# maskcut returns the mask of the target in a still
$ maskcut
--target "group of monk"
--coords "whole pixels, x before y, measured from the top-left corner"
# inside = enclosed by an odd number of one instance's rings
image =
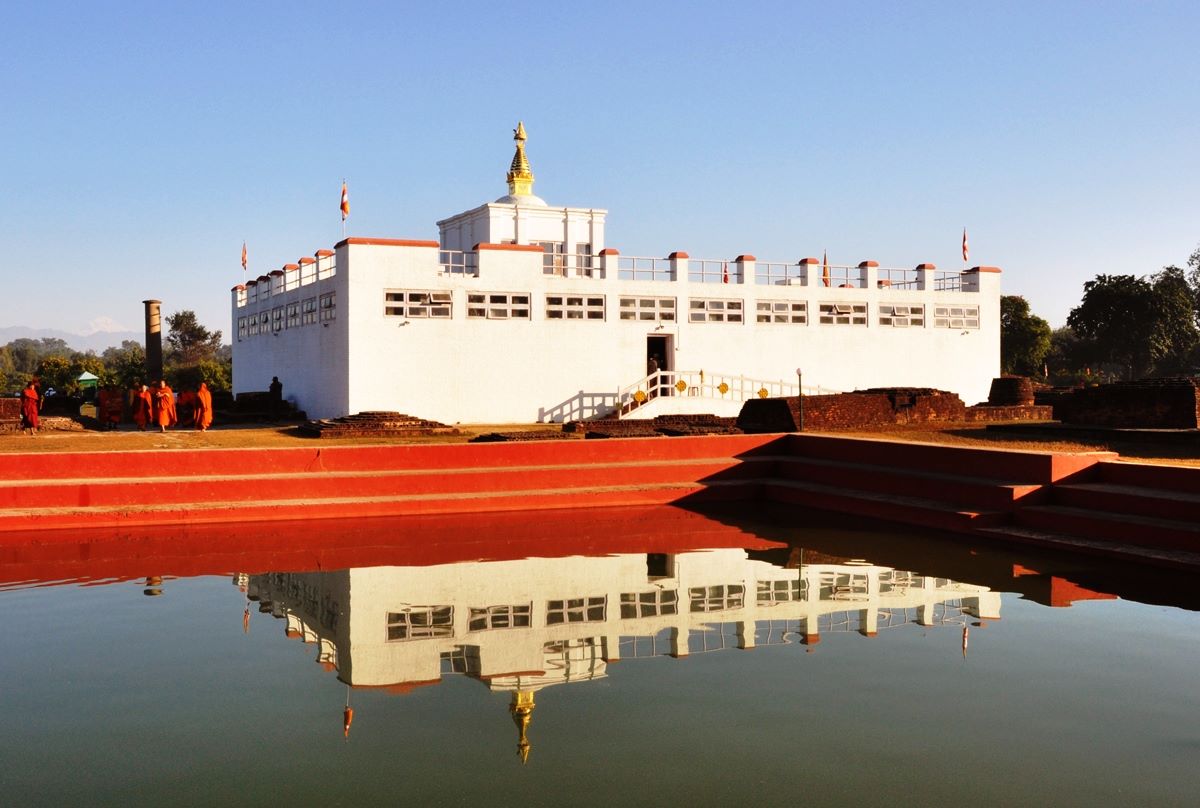
[[[145,431],[148,426],[157,426],[162,433],[179,423],[177,407],[190,407],[194,429],[205,431],[211,426],[213,419],[213,405],[212,396],[205,383],[201,382],[195,391],[189,390],[180,395],[178,402],[173,391],[163,379],[151,387],[144,384],[134,386],[129,392],[129,407],[132,419],[139,429]]]

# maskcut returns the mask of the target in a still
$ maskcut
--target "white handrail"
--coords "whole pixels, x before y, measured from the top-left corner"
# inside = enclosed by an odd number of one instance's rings
[[[797,383],[778,380],[768,380],[715,371],[695,370],[660,370],[617,390],[615,412],[617,419],[624,413],[660,396],[676,396],[735,401],[744,401],[750,398],[794,396],[798,393]],[[804,385],[803,395],[820,395],[835,394],[842,391],[811,385]]]

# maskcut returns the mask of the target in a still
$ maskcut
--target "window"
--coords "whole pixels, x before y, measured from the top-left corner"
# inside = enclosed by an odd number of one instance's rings
[[[409,318],[437,318],[446,319],[452,317],[452,294],[448,291],[386,291],[385,296],[385,315]]]
[[[756,322],[764,323],[807,324],[807,302],[768,300],[759,300],[756,305]]]
[[[605,296],[546,295],[546,319],[590,320],[603,321],[605,317]]]
[[[284,312],[282,306],[278,306],[273,309],[271,313],[271,328],[274,333],[283,330],[283,316]]]
[[[744,603],[744,586],[739,584],[732,584],[689,588],[690,606],[691,612],[711,612],[737,608],[741,608]]]
[[[677,605],[678,593],[674,590],[664,590],[656,589],[646,592],[621,594],[621,617],[625,619],[677,614]]]
[[[505,293],[469,293],[468,298],[468,305],[467,314],[468,318],[505,319],[530,319],[530,298],[529,294]]]
[[[241,339],[248,335],[248,319],[246,316],[238,317],[238,338]]]
[[[552,600],[547,602],[546,625],[554,625],[568,623],[593,622],[605,621],[606,603],[607,599],[604,595],[564,600]]]
[[[453,636],[453,605],[436,605],[434,606],[415,606],[406,608],[399,612],[387,612],[387,640],[392,641],[435,638]]]
[[[689,300],[689,322],[720,322],[739,323],[743,322],[743,302],[739,300],[715,299],[693,299]]]
[[[939,328],[964,329],[979,329],[979,306],[947,306],[937,305],[935,309],[935,316],[934,327]]]
[[[914,326],[919,327],[924,327],[924,305],[909,305],[879,304],[879,324],[883,326],[904,327]]]
[[[620,312],[619,316],[621,320],[656,321],[674,321],[676,317],[675,297],[621,297],[619,303]]]
[[[300,324],[300,303],[289,303],[286,307],[286,328],[297,328]]]
[[[305,325],[315,324],[317,321],[317,300],[315,297],[303,300],[301,305],[302,309],[302,324]]]
[[[565,275],[565,244],[556,242],[532,242],[533,245],[541,247],[544,253],[543,260],[543,274],[548,275]]]
[[[819,320],[820,324],[843,325],[867,325],[866,303],[821,303],[819,307]]]
[[[470,632],[496,629],[519,628],[528,628],[531,624],[531,604],[503,605],[478,608],[474,607],[470,608],[469,625]]]
[[[248,335],[257,335],[259,330],[258,319],[258,313],[249,315],[247,320],[248,326],[247,331]]]
[[[336,319],[336,304],[335,293],[328,293],[320,296],[320,320],[324,322]]]
[[[796,579],[759,581],[757,585],[757,606],[770,606],[778,603],[801,600],[802,593],[806,591],[806,583]]]

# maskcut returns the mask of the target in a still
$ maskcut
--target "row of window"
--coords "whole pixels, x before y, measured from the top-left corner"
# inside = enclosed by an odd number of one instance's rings
[[[336,320],[336,294],[331,292],[317,297],[313,297],[238,318],[237,327],[238,339],[256,335],[272,333],[328,321]]]
[[[387,615],[387,637],[389,641],[453,637],[454,605],[433,605],[409,607]],[[547,626],[579,623],[603,622],[607,619],[607,596],[589,596],[577,598],[547,601],[545,622]],[[472,632],[497,629],[528,628],[532,626],[532,603],[469,608],[468,630]],[[656,589],[645,592],[622,593],[620,597],[620,617],[626,619],[678,614],[679,592],[669,589]],[[688,588],[688,609],[693,613],[704,613],[743,608],[746,589],[741,583]],[[794,580],[758,582],[757,605],[764,606],[801,599],[801,582]]]
[[[452,295],[447,291],[387,291],[385,295],[385,314],[389,316],[448,319],[453,317]],[[469,293],[467,297],[467,319],[530,319],[532,295],[519,293]],[[545,318],[549,320],[606,320],[605,296],[549,294],[545,296]],[[646,321],[675,321],[677,316],[675,297],[619,297],[619,320]],[[695,323],[711,322],[744,323],[744,301],[739,299],[693,298],[689,300],[688,321]],[[755,304],[755,323],[808,324],[808,304],[802,301],[758,300]],[[846,303],[832,302],[819,304],[818,323],[829,325],[867,325],[867,303]],[[879,325],[898,327],[923,327],[925,323],[925,305],[879,304]],[[979,328],[979,306],[939,306],[935,308],[934,328]]]

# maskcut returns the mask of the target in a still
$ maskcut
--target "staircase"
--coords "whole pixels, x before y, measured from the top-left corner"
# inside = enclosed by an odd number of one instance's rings
[[[336,518],[660,504],[679,500],[708,501],[756,498],[772,466],[768,449],[780,436],[731,435],[707,438],[661,438],[597,441],[226,450],[0,455],[0,531],[92,528],[146,524],[182,524]]]

